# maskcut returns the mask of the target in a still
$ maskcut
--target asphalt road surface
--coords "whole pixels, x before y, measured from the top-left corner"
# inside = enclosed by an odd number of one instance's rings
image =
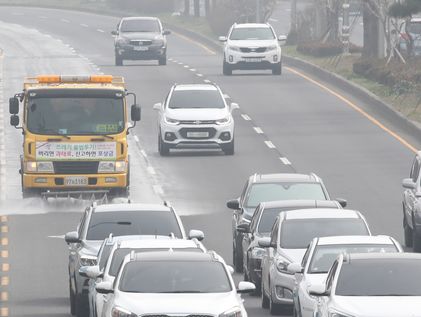
[[[401,179],[408,175],[414,148],[420,148],[420,139],[410,133],[402,121],[385,118],[380,111],[343,91],[320,82],[298,70],[285,67],[282,76],[273,76],[267,71],[239,72],[230,77],[222,77],[222,57],[220,51],[215,51],[178,34],[169,35],[168,66],[157,66],[155,62],[128,62],[122,67],[114,66],[113,39],[109,33],[118,22],[118,18],[56,10],[0,7],[0,47],[3,51],[0,92],[0,147],[1,215],[9,215],[0,218],[2,229],[1,249],[9,254],[0,251],[2,267],[1,306],[8,306],[10,316],[69,316],[67,273],[67,247],[61,235],[75,228],[84,205],[68,202],[46,204],[36,199],[23,201],[20,197],[20,184],[18,172],[18,158],[21,151],[22,134],[8,125],[8,98],[21,90],[23,77],[43,73],[78,74],[102,73],[125,76],[129,90],[137,93],[142,109],[142,120],[131,135],[132,185],[132,199],[141,202],[157,202],[164,198],[170,201],[183,218],[187,228],[201,229],[206,233],[206,247],[217,250],[230,264],[231,260],[231,212],[224,206],[227,200],[238,196],[248,175],[257,172],[314,172],[323,178],[332,196],[348,198],[350,208],[359,210],[365,215],[375,234],[389,234],[402,241]],[[201,83],[205,81],[216,82],[241,108],[235,113],[236,127],[236,155],[226,157],[218,151],[180,151],[168,157],[160,157],[157,151],[157,126],[152,104],[162,101],[173,83]],[[251,317],[268,315],[267,311],[260,309],[260,298],[245,296],[245,303]]]

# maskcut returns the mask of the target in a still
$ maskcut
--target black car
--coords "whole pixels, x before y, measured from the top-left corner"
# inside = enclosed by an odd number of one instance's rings
[[[121,19],[117,26],[117,30],[111,32],[115,37],[115,62],[116,66],[122,66],[124,60],[158,60],[159,65],[166,65],[167,61],[167,43],[166,36],[172,32],[163,29],[161,21],[157,18],[153,17],[126,17]]]
[[[307,174],[289,173],[280,173],[276,174],[255,174],[249,177],[243,190],[240,197],[227,202],[227,207],[234,210],[232,220],[233,248],[233,264],[237,272],[242,272],[243,268],[243,251],[242,247],[243,233],[237,231],[237,226],[242,223],[250,223],[251,219],[256,208],[261,202],[268,202],[272,201],[305,199],[314,200],[330,200],[330,196],[321,179],[314,173]],[[342,206],[346,206],[346,201],[340,200]]]
[[[286,200],[282,201],[263,202],[258,205],[253,215],[250,223],[245,222],[237,226],[237,231],[244,234],[242,242],[243,256],[243,260],[244,280],[253,282],[256,286],[256,293],[259,295],[261,283],[261,260],[265,250],[258,245],[259,239],[269,236],[276,219],[280,212],[291,210],[313,208],[327,208],[342,209],[342,207],[338,201],[320,200]]]

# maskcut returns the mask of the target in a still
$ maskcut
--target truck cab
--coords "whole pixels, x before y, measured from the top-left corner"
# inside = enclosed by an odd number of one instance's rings
[[[49,197],[74,197],[79,198],[103,196],[114,197],[128,195],[130,180],[130,167],[127,137],[129,131],[141,117],[140,106],[136,104],[136,94],[126,93],[124,78],[107,75],[78,76],[41,75],[41,76],[26,78],[24,82],[24,89],[9,100],[10,124],[16,128],[22,130],[23,138],[23,148],[20,160],[20,170],[23,198],[36,196]],[[131,107],[131,119],[135,123],[130,125],[126,96],[133,95],[134,103]],[[19,126],[21,117],[23,123]]]

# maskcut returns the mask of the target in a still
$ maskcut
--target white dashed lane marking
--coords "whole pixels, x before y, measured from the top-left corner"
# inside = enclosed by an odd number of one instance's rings
[[[82,24],[84,23],[80,24],[80,26],[88,28],[86,27],[90,27],[86,24]]]
[[[262,129],[259,127],[253,127],[253,129],[254,129],[256,133],[261,134],[263,134],[264,133]]]
[[[251,118],[246,114],[241,114],[242,118],[246,121],[251,121]]]
[[[274,144],[270,141],[264,141],[267,146],[268,147],[272,149],[275,149],[276,148]]]
[[[196,70],[197,69],[191,68],[190,71],[195,72]]]
[[[287,165],[291,165],[291,162],[285,157],[280,157],[280,161],[281,160],[283,164]]]
[[[207,79],[205,79],[204,82],[207,83],[211,83],[211,81]]]
[[[162,187],[159,185],[153,185],[153,189],[156,194],[159,195],[163,195],[164,192],[163,191]]]
[[[156,175],[156,171],[155,170],[152,166],[148,166],[147,169],[148,173],[152,175]]]
[[[61,19],[60,21],[64,23],[70,23],[70,21],[66,19]]]
[[[105,33],[105,31],[101,29],[97,29],[97,31],[101,33]]]
[[[203,74],[199,73],[195,74],[199,77],[203,77]]]

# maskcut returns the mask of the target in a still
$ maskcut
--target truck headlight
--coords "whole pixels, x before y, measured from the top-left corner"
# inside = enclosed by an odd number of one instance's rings
[[[86,255],[82,255],[80,258],[80,262],[81,266],[93,266],[97,264],[97,257],[95,256]]]
[[[137,317],[137,315],[123,308],[116,306],[112,308],[111,315],[113,317]]]
[[[229,116],[226,117],[215,121],[217,125],[222,125],[227,124],[231,122],[231,117]]]
[[[124,161],[116,161],[115,164],[115,171],[118,172],[124,172],[126,169],[126,162]]]
[[[242,312],[240,307],[234,307],[226,311],[219,315],[219,317],[242,317]]]
[[[263,258],[261,257],[263,257],[265,253],[265,249],[257,247],[256,247],[252,249],[251,256],[252,258],[261,259]]]
[[[100,161],[98,167],[98,173],[107,173],[120,172],[124,172],[126,169],[126,162],[124,161]]]
[[[25,171],[27,172],[31,172],[50,173],[54,173],[54,167],[52,162],[45,161],[40,162],[32,161],[27,161],[25,165]]]

